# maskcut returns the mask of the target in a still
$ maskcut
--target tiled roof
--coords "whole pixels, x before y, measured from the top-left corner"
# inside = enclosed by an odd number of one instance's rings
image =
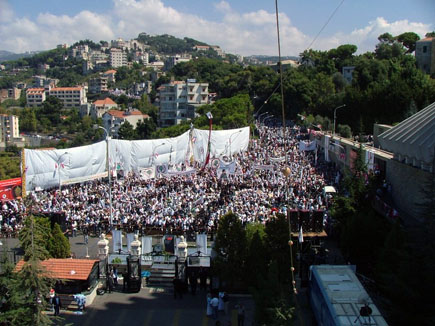
[[[427,37],[418,41],[416,42],[426,42],[431,41],[435,39],[434,37]]]
[[[79,90],[79,91],[83,88],[81,87],[57,87],[53,88],[49,91],[75,91]]]
[[[91,272],[93,267],[99,260],[75,259],[58,259],[50,258],[52,259],[45,260],[41,262],[42,266],[46,269],[50,276],[51,277],[59,279],[78,280],[87,280]],[[26,261],[22,260],[18,262],[15,268],[15,271],[20,271],[24,265]]]
[[[29,88],[28,90],[27,88],[27,93],[42,93],[44,92],[44,88]]]
[[[116,102],[114,102],[111,98],[107,97],[105,99],[101,100],[96,100],[93,104],[96,106],[113,105],[117,105]]]
[[[134,115],[138,116],[142,116],[146,119],[150,117],[146,114],[143,114],[142,112],[138,110],[130,111],[127,113],[126,111],[114,110],[109,110],[107,113],[115,117],[120,118],[125,118],[129,116],[134,116]]]
[[[105,74],[114,74],[118,71],[111,69],[113,70],[109,70],[105,72],[103,73]]]

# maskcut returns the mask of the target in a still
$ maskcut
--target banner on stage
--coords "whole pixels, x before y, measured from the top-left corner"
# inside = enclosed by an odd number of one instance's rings
[[[156,172],[155,174],[155,170],[156,170],[154,166],[146,168],[144,168],[140,169],[140,175],[143,180],[149,180],[155,178]]]

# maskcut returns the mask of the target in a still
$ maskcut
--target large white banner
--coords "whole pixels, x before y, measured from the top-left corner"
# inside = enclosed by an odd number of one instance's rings
[[[197,251],[204,255],[208,254],[207,253],[207,234],[198,234],[196,237],[196,243]]]
[[[112,230],[112,252],[116,253],[120,250],[122,250],[122,231],[120,230]]]
[[[142,169],[156,166],[185,164],[192,159],[203,164],[207,150],[209,130],[192,129],[177,137],[160,139],[131,141],[111,139],[86,146],[55,150],[38,150],[24,149],[24,160],[25,168],[24,172],[26,191],[30,192],[36,189],[45,189],[57,187],[60,185],[81,182],[107,176],[107,164],[106,157],[109,156],[109,167],[111,171],[138,172]],[[219,131],[212,131],[210,143],[211,157],[227,156],[247,150],[249,142],[249,127],[244,128]],[[157,169],[156,173],[162,173]]]
[[[373,170],[374,168],[374,160],[375,156],[374,152],[373,152],[368,148],[366,148],[365,153],[366,155],[365,159],[365,163],[367,167],[367,171]]]
[[[152,236],[143,236],[142,239],[142,254],[148,254],[152,252],[153,251],[152,244]]]

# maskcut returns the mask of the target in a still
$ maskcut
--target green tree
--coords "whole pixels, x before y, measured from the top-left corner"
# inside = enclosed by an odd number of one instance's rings
[[[150,139],[152,134],[156,129],[156,125],[152,119],[143,119],[145,120],[141,120],[137,123],[136,130],[136,138],[139,139]]]
[[[408,49],[406,53],[410,53],[414,52],[416,47],[416,42],[421,39],[420,38],[416,33],[412,32],[406,32],[397,36],[396,38],[399,42],[403,44],[404,47]]]
[[[289,227],[288,222],[285,215],[281,214],[277,214],[275,218],[268,221],[266,225],[266,247],[268,251],[272,261],[277,262],[278,272],[278,278],[280,282],[288,284],[290,280],[290,254],[288,242],[289,240]]]
[[[50,239],[48,243],[48,250],[51,257],[56,258],[70,258],[70,244],[67,238],[63,233],[59,225],[60,224],[55,223],[51,231],[51,235]]]
[[[127,121],[125,121],[120,127],[118,131],[119,138],[122,139],[127,140],[131,140],[135,139],[135,129],[134,131],[132,124]]]
[[[19,234],[20,243],[25,253],[24,258],[25,262],[22,268],[18,273],[17,277],[16,288],[22,295],[23,303],[20,308],[16,310],[16,315],[13,324],[20,325],[35,325],[40,326],[53,324],[52,320],[43,312],[48,309],[48,303],[45,298],[55,280],[49,277],[48,273],[41,264],[41,261],[48,257],[48,253],[45,247],[45,243],[47,236],[47,229],[45,225],[36,222],[35,218],[32,214],[28,214],[25,220],[24,226]],[[32,204],[28,201],[29,208]]]
[[[35,132],[37,129],[37,120],[35,112],[32,108],[25,108],[23,109],[22,109],[19,115],[19,122],[20,130],[30,132]]]
[[[214,260],[213,271],[220,277],[221,281],[225,282],[229,288],[240,288],[240,286],[244,284],[245,273],[244,272],[246,256],[246,234],[242,224],[238,216],[231,212],[220,218],[214,245],[214,251],[216,252],[216,256]]]

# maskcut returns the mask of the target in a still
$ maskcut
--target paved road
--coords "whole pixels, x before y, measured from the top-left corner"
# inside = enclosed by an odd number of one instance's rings
[[[143,289],[138,293],[132,294],[128,294],[120,292],[115,292],[98,296],[92,305],[88,307],[83,315],[71,314],[62,314],[65,318],[64,325],[68,323],[73,323],[73,325],[93,326],[100,325],[111,325],[146,326],[150,325],[173,326],[212,326],[216,325],[216,321],[206,316],[206,292],[199,292],[194,296],[189,293],[184,295],[182,299],[174,299],[172,289],[170,288],[148,287]],[[237,311],[234,306],[238,303],[243,303],[246,308],[246,314],[245,325],[249,326],[253,325],[253,321],[254,308],[252,299],[244,297],[232,297],[230,300],[230,311],[227,317],[221,312],[218,319],[222,326],[232,325],[233,326],[237,325]]]

